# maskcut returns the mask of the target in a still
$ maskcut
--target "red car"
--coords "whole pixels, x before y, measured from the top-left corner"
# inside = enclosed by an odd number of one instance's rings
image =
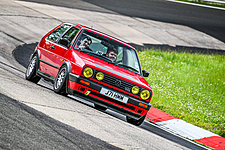
[[[152,95],[152,90],[148,82],[142,77],[148,77],[149,73],[141,68],[136,50],[131,46],[122,41],[88,27],[78,24],[62,23],[44,36],[39,43],[31,57],[25,76],[26,79],[35,83],[39,81],[41,77],[52,82],[54,91],[60,94],[65,95],[69,94],[74,95],[83,95],[88,100],[94,103],[95,107],[103,111],[108,108],[125,115],[128,122],[139,126],[144,120],[147,113],[151,106],[150,102]]]

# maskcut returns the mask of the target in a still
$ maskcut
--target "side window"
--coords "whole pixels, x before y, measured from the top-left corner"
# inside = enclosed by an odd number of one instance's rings
[[[53,42],[56,42],[59,37],[72,25],[70,25],[65,24],[61,26],[51,33],[47,38],[49,40]]]
[[[134,50],[130,50],[128,49],[126,50],[127,54],[128,58],[129,58],[126,65],[130,66],[137,70],[139,70],[139,65],[138,60],[136,54]]]
[[[67,44],[70,45],[70,44],[78,32],[80,30],[74,27],[70,28],[72,29],[68,29],[70,30],[68,31],[64,34],[62,38],[67,39],[69,43]]]

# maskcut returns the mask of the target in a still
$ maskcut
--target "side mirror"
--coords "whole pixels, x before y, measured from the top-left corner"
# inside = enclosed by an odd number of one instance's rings
[[[142,70],[142,73],[143,77],[148,77],[149,76],[149,72],[145,70]]]
[[[59,44],[65,46],[67,49],[69,46],[69,40],[64,38],[63,38],[59,40]]]

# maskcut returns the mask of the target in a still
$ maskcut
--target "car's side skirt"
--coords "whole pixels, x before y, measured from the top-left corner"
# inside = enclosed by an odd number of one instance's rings
[[[37,71],[37,75],[51,82],[54,82],[55,81],[55,77],[52,76],[39,70]]]
[[[41,59],[40,60],[40,61],[48,65],[57,69],[59,69],[59,67],[52,64],[48,62]]]

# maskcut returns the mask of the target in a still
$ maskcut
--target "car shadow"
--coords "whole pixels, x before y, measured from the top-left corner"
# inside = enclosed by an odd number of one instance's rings
[[[26,68],[27,68],[29,61],[29,59],[31,55],[34,51],[36,46],[37,46],[38,42],[35,43],[28,44],[24,44],[17,47],[13,50],[13,53],[12,53],[17,62]]]

